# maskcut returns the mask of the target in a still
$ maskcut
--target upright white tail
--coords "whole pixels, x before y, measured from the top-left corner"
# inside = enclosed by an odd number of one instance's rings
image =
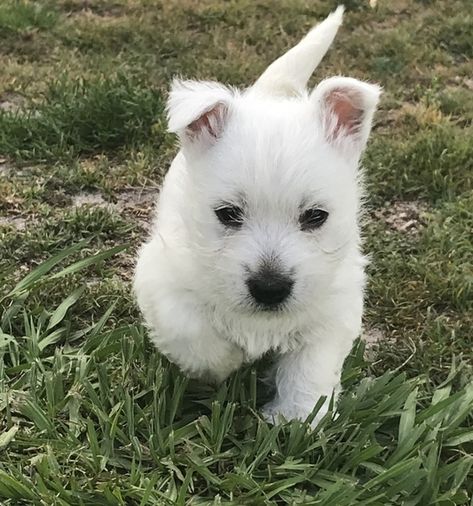
[[[340,6],[322,22],[316,26],[296,45],[269,66],[252,87],[254,91],[275,95],[283,95],[288,96],[300,94],[305,90],[308,80],[328,50],[342,22],[344,7]]]

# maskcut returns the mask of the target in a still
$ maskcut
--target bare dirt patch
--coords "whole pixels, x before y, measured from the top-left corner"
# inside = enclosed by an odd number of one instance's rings
[[[157,198],[158,190],[153,188],[131,188],[120,191],[114,196],[113,201],[107,201],[100,192],[83,192],[72,197],[72,207],[90,206],[105,208],[131,216],[136,220],[139,226],[145,230],[149,229],[149,221]]]
[[[5,177],[9,175],[11,167],[10,165],[5,158],[0,157],[0,177],[5,176]]]
[[[373,327],[373,328],[364,328],[361,335],[361,339],[365,344],[364,357],[367,361],[372,362],[377,359],[377,351],[380,343],[384,342],[388,342],[392,343],[393,341],[392,337],[388,337],[381,329]]]
[[[88,16],[105,17],[114,17],[122,15],[126,12],[128,7],[127,5],[123,5],[117,2],[113,2],[100,1],[98,2],[90,0],[63,0],[58,4],[61,8],[67,11],[69,15],[76,14]]]
[[[134,189],[124,190],[118,193],[116,206],[120,209],[131,212],[138,217],[145,218],[149,217],[154,207],[158,193],[157,189],[146,189],[143,188],[139,189]]]
[[[463,81],[465,85],[469,90],[473,91],[473,79],[464,79],[464,81]]]
[[[88,205],[100,207],[105,207],[109,204],[104,200],[102,195],[98,192],[92,193],[83,192],[72,197],[72,207],[80,207]]]
[[[12,227],[19,231],[25,230],[27,222],[25,218],[18,216],[0,216],[0,227],[4,226],[8,227]]]
[[[6,112],[15,112],[21,109],[25,105],[26,99],[21,95],[16,93],[10,92],[6,92],[0,95],[0,110]]]
[[[388,202],[381,208],[374,211],[374,218],[382,221],[393,231],[416,235],[425,224],[425,215],[427,211],[427,205],[419,201],[397,201],[395,202]]]

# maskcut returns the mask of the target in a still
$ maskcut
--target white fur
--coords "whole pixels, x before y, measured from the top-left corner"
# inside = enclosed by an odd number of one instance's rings
[[[256,360],[271,349],[281,353],[276,370],[277,397],[265,409],[266,417],[304,418],[309,415],[319,397],[338,390],[342,364],[360,330],[362,311],[365,261],[361,253],[358,220],[361,193],[357,165],[367,139],[379,94],[378,87],[347,78],[334,78],[324,81],[311,93],[300,90],[301,70],[281,83],[281,90],[275,89],[284,67],[272,66],[263,74],[266,85],[240,92],[216,83],[174,82],[168,106],[170,130],[178,133],[182,146],[165,178],[150,239],[141,249],[136,268],[135,289],[139,304],[157,348],[189,375],[213,377],[220,382],[244,362]],[[264,256],[277,257],[279,263],[294,279],[293,293],[280,312],[259,311],[251,302],[245,282],[248,271],[254,271]],[[341,10],[331,16],[330,29],[309,62],[307,51],[300,52],[302,60],[285,69],[308,67],[302,79],[307,81],[313,69],[328,48],[341,20]],[[341,94],[354,103],[361,113],[356,131],[338,127],[333,102]],[[213,210],[223,202],[238,205],[245,209],[244,225],[239,230],[226,230],[217,219]],[[323,227],[311,232],[301,231],[298,219],[302,210],[316,206],[330,213]],[[287,89],[287,82],[299,82],[296,96]]]
[[[307,82],[314,71],[328,50],[342,22],[344,7],[340,6],[321,23],[313,28],[298,44],[271,64],[255,83],[252,90],[263,93],[295,95],[305,92]]]

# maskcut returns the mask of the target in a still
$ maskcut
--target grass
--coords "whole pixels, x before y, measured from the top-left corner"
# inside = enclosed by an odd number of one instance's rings
[[[98,321],[76,327],[67,317],[84,292],[83,286],[75,289],[54,309],[28,307],[28,296],[43,283],[49,284],[107,259],[117,248],[54,270],[80,248],[80,244],[52,258],[22,279],[4,299],[9,304],[2,317],[1,341],[3,352],[2,383],[12,386],[2,398],[6,427],[0,439],[0,447],[8,450],[0,471],[0,495],[11,500],[42,504],[186,504],[190,497],[213,498],[247,504],[287,503],[292,504],[404,504],[406,500],[416,504],[466,504],[473,490],[468,479],[473,459],[468,453],[473,437],[468,421],[473,403],[473,388],[464,371],[452,369],[448,380],[428,394],[424,391],[426,379],[388,372],[376,378],[366,376],[361,343],[354,350],[345,369],[344,382],[347,387],[339,407],[339,418],[324,417],[316,432],[309,430],[307,423],[297,422],[273,427],[262,421],[256,410],[266,394],[259,391],[255,369],[243,369],[217,390],[184,379],[177,370],[152,351],[141,325],[122,322],[105,329],[115,311],[113,302]],[[21,462],[30,471],[26,474],[15,463]]]
[[[35,29],[40,30],[45,30],[50,29],[56,24],[58,16],[54,10],[38,3],[24,0],[6,0],[0,7],[0,32],[2,35],[15,34],[23,34]]]
[[[381,136],[375,140],[368,154],[369,163],[375,164],[375,171],[370,175],[374,180],[372,184],[377,186],[377,191],[380,199],[410,200],[414,198],[434,201],[438,199],[452,198],[463,191],[468,192],[473,189],[473,147],[471,141],[471,129],[458,128],[453,125],[441,124],[422,128],[407,137],[403,136],[392,139],[387,144],[385,137]]]
[[[244,368],[217,389],[186,379],[151,347],[129,290],[133,255],[145,235],[157,189],[175,151],[174,138],[165,132],[164,101],[169,79],[176,74],[248,85],[268,63],[334,7],[336,2],[281,1],[187,2],[83,0],[7,1],[0,6],[0,195],[0,500],[1,504],[116,505],[179,504],[469,505],[473,497],[473,409],[471,331],[473,324],[473,254],[472,121],[471,90],[473,32],[468,0],[380,2],[375,10],[362,0],[347,1],[346,22],[316,78],[342,73],[380,82],[385,90],[374,134],[364,160],[367,185],[366,250],[371,255],[365,322],[368,334],[383,337],[367,350],[360,341],[344,366],[344,392],[335,417],[331,412],[313,432],[306,423],[294,422],[272,427],[261,420],[258,410],[270,394],[260,379],[268,360]]]
[[[164,103],[160,93],[127,78],[122,73],[111,79],[103,77],[92,82],[81,80],[70,82],[63,80],[52,83],[42,101],[19,110],[14,113],[7,111],[0,114],[0,152],[18,159],[37,160],[57,160],[100,152],[110,152],[119,148],[132,146],[154,135],[155,148],[159,148],[159,143],[163,136],[162,128],[157,120],[163,113]]]

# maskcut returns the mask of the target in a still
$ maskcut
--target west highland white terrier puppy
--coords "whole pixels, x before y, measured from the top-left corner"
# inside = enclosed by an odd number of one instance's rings
[[[331,44],[342,21],[343,7],[339,7],[292,49],[271,64],[253,86],[241,91],[215,82],[173,81],[168,104],[169,130],[178,134],[181,148],[165,177],[150,238],[139,253],[134,286],[139,304],[157,348],[189,376],[211,377],[219,383],[245,362],[253,361],[273,349],[279,354],[275,375],[276,397],[263,409],[266,419],[306,419],[320,397],[339,392],[342,365],[361,329],[365,261],[360,251],[359,211],[361,190],[358,164],[367,141],[380,92],[380,87],[347,77],[335,77],[324,80],[309,93],[305,85]],[[316,421],[326,412],[327,401]]]

